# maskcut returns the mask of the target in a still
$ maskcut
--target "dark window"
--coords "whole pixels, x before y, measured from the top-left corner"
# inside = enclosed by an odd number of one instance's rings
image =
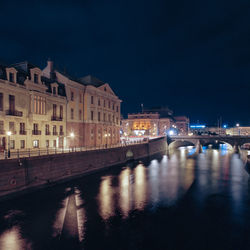
[[[116,112],[118,112],[118,106],[116,106]]]
[[[83,119],[82,118],[82,112],[83,111],[79,110],[79,120]]]
[[[53,94],[56,95],[56,87],[53,87]]]
[[[53,135],[56,135],[56,125],[53,125]]]
[[[104,107],[106,107],[106,101],[104,99]]]
[[[38,83],[38,75],[36,74],[34,74],[34,83]]]
[[[100,106],[100,99],[98,99],[98,106]]]
[[[101,119],[101,114],[102,113],[98,112],[98,121],[102,120]]]
[[[112,104],[112,108],[114,111],[114,104]]]
[[[56,117],[56,113],[57,105],[55,104],[53,104],[53,116]]]
[[[47,123],[45,126],[45,134],[48,135],[49,135],[49,125]]]
[[[0,121],[0,134],[3,134],[4,132],[4,121]]]
[[[10,82],[14,82],[14,74],[10,72],[9,75],[9,80]]]
[[[91,120],[94,120],[94,111],[91,111]]]
[[[46,146],[48,149],[49,145],[49,140],[46,140]]]
[[[64,133],[63,132],[63,127],[64,126],[60,125],[60,134]]]
[[[105,123],[106,119],[106,114],[104,112],[103,116],[103,120]]]
[[[71,91],[71,101],[74,101],[74,92]]]
[[[25,130],[25,123],[20,123],[20,134],[24,134]]]
[[[108,108],[110,108],[110,100],[108,103]]]
[[[3,111],[3,93],[0,93],[0,111]]]
[[[64,106],[60,105],[60,118],[63,119],[63,107]]]
[[[36,123],[33,124],[33,129],[34,131],[38,131],[38,124]]]
[[[94,104],[94,98],[95,97],[91,96],[91,104]]]
[[[71,119],[74,119],[74,109],[71,108]]]
[[[13,112],[15,111],[15,96],[11,95],[9,95],[9,110]]]
[[[53,146],[56,147],[57,145],[56,140],[53,140]]]

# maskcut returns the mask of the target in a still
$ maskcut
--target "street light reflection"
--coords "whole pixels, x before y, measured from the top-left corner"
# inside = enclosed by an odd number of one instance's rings
[[[104,220],[106,220],[110,217],[114,215],[113,192],[111,185],[112,178],[111,176],[108,176],[104,177],[100,185],[99,196],[99,212],[101,216]]]

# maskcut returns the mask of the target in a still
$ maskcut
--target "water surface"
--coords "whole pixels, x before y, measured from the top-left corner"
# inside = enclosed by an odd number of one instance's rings
[[[0,250],[41,249],[150,249],[250,249],[250,236],[249,176],[239,156],[229,151],[224,146],[217,150],[204,148],[204,152],[195,157],[195,150],[189,147],[181,148],[172,155],[137,163],[133,163],[103,171],[72,182],[0,203]]]

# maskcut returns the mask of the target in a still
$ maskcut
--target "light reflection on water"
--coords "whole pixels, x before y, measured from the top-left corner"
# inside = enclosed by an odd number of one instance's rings
[[[142,213],[148,211],[154,214],[160,209],[175,207],[182,200],[188,199],[202,215],[203,210],[215,208],[219,211],[227,206],[233,221],[244,220],[244,204],[248,196],[248,175],[244,169],[243,163],[237,154],[233,154],[225,145],[218,149],[203,148],[203,153],[197,154],[194,147],[181,147],[171,155],[165,155],[160,159],[156,159],[134,165],[130,164],[120,169],[115,168],[90,176],[85,177],[77,181],[57,187],[56,191],[50,190],[54,195],[50,194],[52,198],[46,200],[46,190],[43,195],[29,194],[23,203],[22,199],[8,203],[0,216],[0,249],[38,249],[37,245],[42,245],[48,242],[53,243],[54,249],[68,249],[67,243],[71,237],[64,237],[63,232],[67,231],[65,227],[70,227],[69,231],[78,232],[80,242],[89,242],[97,236],[93,234],[98,230],[98,235],[107,235],[112,238],[112,233],[109,234],[109,229],[116,226],[110,222],[115,218],[119,221],[117,230],[134,216],[133,212]],[[28,216],[15,216],[14,222],[5,216],[14,207],[19,207],[20,211]],[[31,225],[38,230],[31,233],[26,233]],[[44,209],[35,206],[36,202],[43,202]],[[41,228],[42,220],[47,221],[46,225]],[[69,218],[65,224],[65,217]],[[71,211],[67,213],[69,206]],[[66,193],[64,188],[68,188]],[[59,244],[63,240],[63,244]]]

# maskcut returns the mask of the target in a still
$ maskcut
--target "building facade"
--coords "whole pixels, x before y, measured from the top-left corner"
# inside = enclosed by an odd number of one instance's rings
[[[65,146],[64,134],[66,130],[66,99],[63,86],[59,86],[57,82],[51,82],[43,77],[41,69],[27,62],[24,62],[9,66],[0,65],[0,150],[13,149],[40,148]]]
[[[147,136],[151,137],[160,136],[164,136],[170,133],[182,135],[187,135],[188,133],[189,119],[185,116],[180,116],[172,117],[172,111],[166,108],[158,108],[159,112],[152,112],[146,111],[139,113],[132,114],[128,114],[128,118],[122,120],[122,131],[124,136]],[[147,109],[150,110],[152,109]]]
[[[237,126],[235,127],[234,127],[226,129],[226,134],[229,135],[235,135],[250,136],[250,127],[244,126],[246,127],[241,126]]]
[[[67,102],[67,143],[70,147],[74,146],[79,147],[94,147],[114,145],[120,143],[120,107],[121,101],[115,94],[109,85],[109,84],[89,75],[85,77],[75,79],[68,75],[54,68],[52,61],[48,61],[47,66],[43,71],[44,76],[51,79],[51,81],[55,80],[64,85],[65,87]]]
[[[86,147],[114,145],[120,143],[120,105],[121,101],[115,94],[108,84],[103,82],[96,78],[91,76],[84,77],[76,80],[69,76],[53,68],[53,62],[49,60],[46,68],[43,70],[27,62],[18,63],[10,66],[0,65],[0,150],[15,149],[23,150],[33,148],[53,148],[76,147],[82,146]]]
[[[167,132],[171,127],[173,123],[173,119],[169,118],[160,118],[160,114],[156,112],[155,113],[149,112],[141,112],[143,113],[129,114],[128,115],[128,119],[126,119],[122,120],[122,127],[123,135],[126,136],[151,136],[149,137],[163,136],[167,134]]]

